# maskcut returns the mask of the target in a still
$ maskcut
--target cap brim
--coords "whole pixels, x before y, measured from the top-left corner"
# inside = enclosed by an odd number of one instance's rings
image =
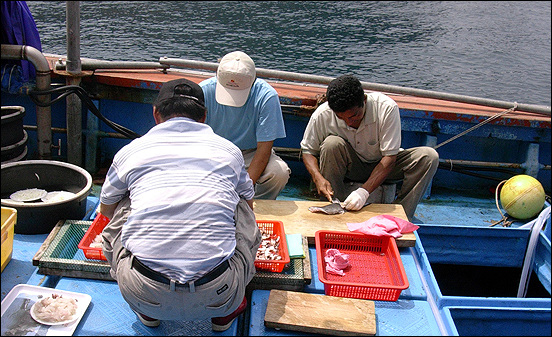
[[[217,81],[215,95],[216,101],[220,104],[236,107],[240,107],[244,105],[247,100],[249,95],[250,89],[241,90],[237,90],[229,89],[221,85]]]

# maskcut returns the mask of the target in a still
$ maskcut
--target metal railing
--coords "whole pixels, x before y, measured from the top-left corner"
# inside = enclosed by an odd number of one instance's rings
[[[441,92],[406,87],[374,83],[361,81],[363,88],[367,90],[377,91],[412,96],[430,98],[481,105],[491,107],[508,109],[517,105],[517,110],[542,114],[551,116],[551,108],[546,106],[488,99],[470,96],[453,94]],[[312,75],[300,73],[275,70],[256,68],[256,72],[258,76],[262,77],[313,83],[327,85],[335,78],[324,76]],[[163,57],[159,59],[159,64],[170,66],[176,66],[207,70],[216,71],[218,67],[218,63]]]
[[[461,95],[428,90],[406,87],[361,81],[363,88],[369,90],[412,96],[429,98],[473,104],[491,107],[508,109],[517,105],[517,110],[541,114],[551,117],[551,107],[542,105],[528,104]],[[193,69],[198,70],[205,70],[216,72],[219,63],[173,58],[161,57],[158,62],[109,61],[86,59],[82,60],[82,70],[109,69],[156,69],[160,68],[164,70],[173,66]],[[256,72],[259,77],[327,85],[335,78],[333,77],[323,76],[292,72],[260,68],[256,68]],[[62,70],[66,67],[62,60],[56,64],[56,70]]]

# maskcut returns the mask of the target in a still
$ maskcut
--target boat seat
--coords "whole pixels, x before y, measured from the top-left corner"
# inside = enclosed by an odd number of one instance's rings
[[[391,203],[396,199],[397,191],[397,185],[399,185],[404,180],[400,179],[390,179],[383,182],[382,186],[381,186],[383,190],[382,201],[381,203],[387,204]]]
[[[402,179],[393,180],[389,179],[389,180],[384,181],[384,183],[374,190],[369,196],[367,202],[379,204],[388,204],[393,203],[396,197],[397,188],[397,184],[401,184]],[[346,183],[348,193],[350,193],[363,185],[361,184],[363,183],[350,181]]]

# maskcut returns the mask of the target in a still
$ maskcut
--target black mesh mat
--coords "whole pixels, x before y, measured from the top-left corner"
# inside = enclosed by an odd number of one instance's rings
[[[305,281],[303,269],[303,259],[299,258],[297,259],[291,259],[289,265],[281,273],[271,272],[257,271],[251,282],[249,283],[248,288],[252,290],[257,289],[268,290],[272,289],[293,290],[302,290],[305,284]]]

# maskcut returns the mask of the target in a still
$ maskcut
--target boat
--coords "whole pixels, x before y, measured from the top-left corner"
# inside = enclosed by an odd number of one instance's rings
[[[434,186],[454,189],[471,188],[475,186],[491,188],[499,181],[517,174],[527,174],[535,177],[546,187],[550,186],[550,107],[480,99],[472,97],[363,82],[364,88],[381,88],[398,103],[401,113],[404,147],[427,145],[439,148],[441,167],[433,181]],[[158,62],[118,62],[95,60],[81,60],[83,69],[78,77],[84,92],[81,96],[89,97],[98,108],[92,107],[91,113],[96,111],[99,116],[123,125],[138,134],[143,134],[153,125],[150,117],[151,103],[163,82],[183,76],[197,82],[213,76],[217,64],[190,60],[160,58]],[[259,77],[265,76],[279,93],[287,132],[286,138],[276,140],[274,144],[278,152],[290,160],[299,161],[299,146],[308,118],[324,97],[325,87],[332,78],[322,76],[258,69]],[[110,126],[95,122],[99,125],[86,125],[86,139],[88,143],[101,143],[106,146],[86,146],[84,162],[88,165],[87,170],[93,172],[98,169],[98,158],[104,166],[119,148],[125,136]],[[30,136],[28,148],[37,151],[37,143],[45,148],[38,148],[38,157],[57,157],[51,152],[51,147],[61,146],[58,157],[73,162],[80,162],[83,142],[70,147],[64,136],[80,130],[80,124],[53,129],[56,140],[44,130],[45,140]],[[41,124],[27,131],[39,133],[40,125],[65,125],[66,108],[60,103],[49,107],[43,107],[49,120],[44,121],[31,119],[32,114],[25,118],[32,124]],[[63,56],[47,54],[44,58],[53,81],[59,86],[65,84],[67,73]],[[29,96],[12,95],[4,98],[4,105],[20,105],[32,110],[36,108]],[[298,175],[305,175],[305,171],[301,163],[295,166]],[[479,102],[493,106],[454,101],[450,99],[462,99],[469,102]],[[73,112],[79,122],[85,118],[80,112]],[[287,81],[272,80],[268,77],[283,78]],[[172,69],[180,64],[188,69]],[[18,55],[22,50],[11,50],[12,54]],[[61,95],[63,88],[53,88]],[[125,102],[124,106],[116,107],[116,103]]]
[[[551,134],[550,107],[501,101],[372,83],[362,82],[366,91],[381,91],[393,98],[400,108],[404,147],[427,145],[439,149],[440,167],[412,222],[420,226],[415,232],[395,240],[408,283],[396,300],[376,299],[374,324],[376,335],[549,335],[551,328],[551,267],[550,198],[546,199],[541,211],[529,219],[505,218],[499,203],[497,190],[504,181],[521,174],[536,178],[550,196]],[[307,332],[312,335],[337,334],[340,330],[317,330],[301,322],[293,328],[276,329],[265,324],[265,316],[273,289],[327,297],[326,284],[320,279],[314,233],[304,231],[287,219],[285,214],[275,212],[275,204],[298,210],[320,201],[310,190],[309,177],[300,159],[299,144],[309,116],[323,100],[326,86],[332,78],[270,69],[258,69],[258,76],[266,79],[279,93],[287,136],[274,142],[275,149],[288,163],[293,172],[290,181],[276,201],[256,201],[256,219],[283,221],[287,233],[302,233],[305,258],[294,259],[278,276],[259,272],[248,290],[249,309],[224,333],[213,333],[209,320],[189,322],[163,321],[160,328],[149,328],[142,325],[122,298],[117,285],[105,272],[105,265],[85,257],[77,246],[84,233],[72,234],[74,226],[89,227],[95,217],[99,190],[112,156],[123,146],[152,127],[151,105],[162,84],[168,80],[185,77],[197,83],[214,75],[217,63],[161,57],[151,62],[107,61],[95,59],[73,59],[71,55],[44,54],[31,46],[2,44],[2,59],[27,59],[37,67],[36,86],[16,93],[2,92],[2,106],[24,107],[25,155],[10,161],[19,162],[38,160],[66,162],[84,169],[93,176],[94,185],[86,199],[86,213],[80,219],[60,219],[50,232],[38,234],[15,234],[9,260],[2,273],[2,336],[10,333],[4,325],[4,299],[12,299],[11,291],[72,292],[91,297],[79,321],[67,326],[70,335],[255,335],[288,336]],[[365,207],[366,216],[398,210],[383,202]],[[324,230],[328,218],[316,218],[311,225]],[[382,200],[397,189],[396,183],[382,192]],[[5,257],[3,237],[2,262]],[[81,67],[70,69],[77,62]]]

